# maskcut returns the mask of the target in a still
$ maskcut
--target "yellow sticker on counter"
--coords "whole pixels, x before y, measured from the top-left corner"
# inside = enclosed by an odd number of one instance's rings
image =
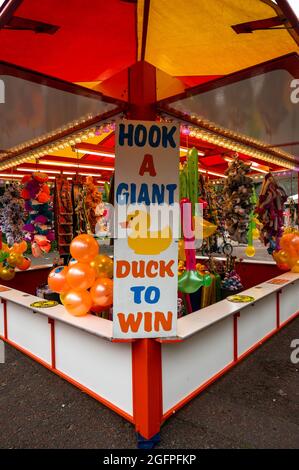
[[[254,297],[245,295],[232,295],[228,297],[227,296],[227,300],[232,301],[230,302],[241,303],[245,303],[252,302],[256,299]]]
[[[30,307],[37,308],[48,308],[56,306],[59,304],[57,301],[49,300],[46,300],[42,301],[37,301],[30,304]]]

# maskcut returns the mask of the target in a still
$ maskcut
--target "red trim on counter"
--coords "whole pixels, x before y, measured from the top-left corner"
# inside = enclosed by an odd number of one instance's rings
[[[3,304],[3,313],[4,331],[4,338],[7,339],[8,335],[7,315],[7,301],[5,299],[1,299],[1,303]]]
[[[55,369],[56,369],[56,354],[55,335],[55,320],[50,318],[48,318],[48,323],[50,324],[51,332],[51,360],[52,368]]]

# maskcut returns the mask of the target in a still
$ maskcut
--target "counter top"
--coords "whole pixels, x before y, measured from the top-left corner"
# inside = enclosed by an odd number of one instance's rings
[[[197,311],[178,319],[177,338],[183,340],[239,311],[255,303],[265,297],[280,290],[284,287],[299,279],[299,273],[287,272],[273,279],[281,279],[287,281],[282,284],[272,284],[268,281],[246,290],[241,293],[254,297],[254,301],[247,303],[234,303],[225,299],[212,305]],[[42,300],[40,298],[14,289],[10,289],[5,286],[0,286],[10,290],[0,291],[0,298],[10,301],[33,310],[34,313],[44,315],[55,320],[63,322],[69,325],[83,330],[89,333],[111,341],[113,338],[113,322],[90,314],[82,317],[75,317],[69,314],[61,304],[54,307],[48,308],[35,309],[29,306],[34,302]],[[163,337],[158,339],[163,342]]]
[[[299,273],[287,272],[273,279],[277,279],[288,280],[283,284],[272,284],[268,281],[262,283],[249,289],[242,291],[241,294],[254,297],[255,301],[244,303],[235,303],[226,299],[185,316],[178,320],[177,337],[183,340],[221,320],[240,311],[245,308],[256,303],[259,300],[277,291],[299,279]]]
[[[29,306],[34,302],[44,300],[40,298],[14,289],[7,288],[6,286],[0,286],[8,290],[1,292],[0,290],[0,298],[7,300],[28,308],[32,310],[37,314],[45,315],[50,318],[60,321],[74,327],[76,327],[94,335],[110,340],[112,339],[112,321],[104,319],[91,314],[81,317],[77,317],[70,315],[62,305],[58,305],[54,307],[46,308],[33,308]]]

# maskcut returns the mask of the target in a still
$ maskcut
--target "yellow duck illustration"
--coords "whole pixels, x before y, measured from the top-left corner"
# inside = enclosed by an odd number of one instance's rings
[[[147,255],[156,255],[166,250],[170,246],[172,239],[172,232],[169,226],[167,226],[161,230],[157,231],[150,231],[151,221],[151,217],[146,211],[136,210],[136,211],[128,214],[125,222],[120,223],[121,226],[128,229],[128,245],[136,254]]]

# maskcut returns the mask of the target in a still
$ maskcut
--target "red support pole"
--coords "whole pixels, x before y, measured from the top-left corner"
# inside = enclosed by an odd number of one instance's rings
[[[161,343],[151,339],[138,339],[132,343],[132,365],[133,387],[133,411],[136,430],[143,438],[149,440],[159,433],[162,420],[162,372]],[[129,70],[129,105],[128,119],[156,121],[156,68],[143,60],[133,65]]]
[[[150,439],[154,436],[159,433],[162,420],[162,370],[161,343],[151,339],[142,339],[132,343],[133,405],[133,413],[136,430],[143,438]]]

